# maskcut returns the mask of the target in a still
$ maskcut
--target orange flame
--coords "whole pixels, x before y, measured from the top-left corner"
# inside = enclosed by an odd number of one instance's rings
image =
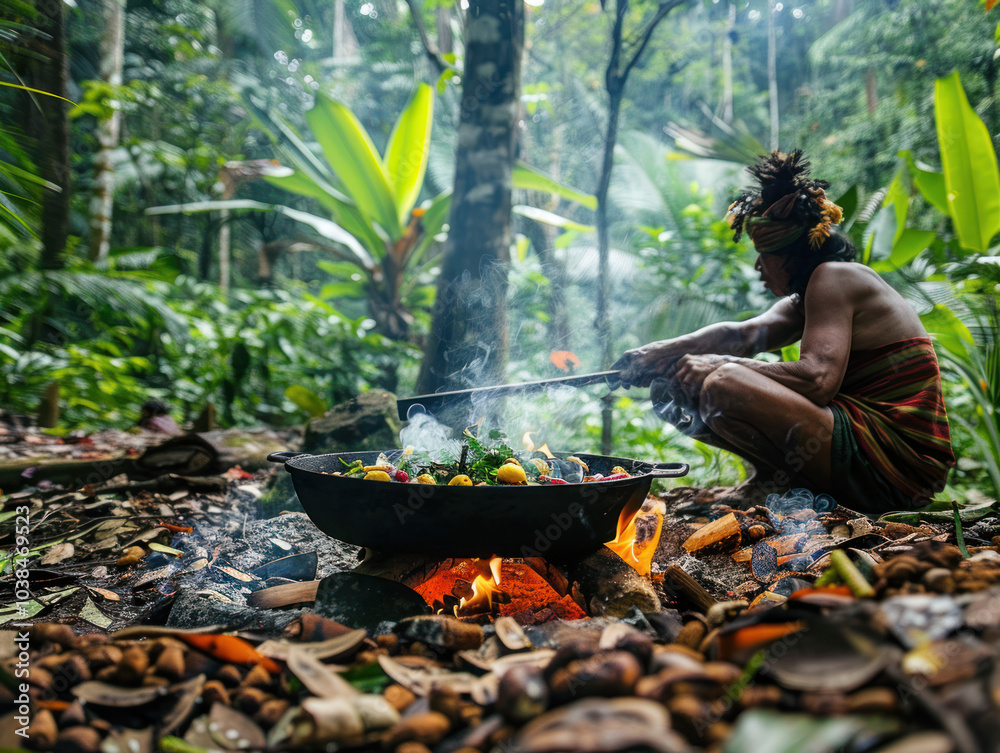
[[[493,596],[501,582],[501,572],[502,558],[494,557],[487,561],[482,559],[473,559],[472,561],[479,573],[472,582],[472,594],[469,598],[462,597],[456,611],[469,614],[487,612],[492,612]]]
[[[641,575],[650,575],[652,562],[662,530],[663,518],[662,502],[649,510],[630,511],[628,505],[622,512],[619,518],[616,538],[604,545],[614,552]]]
[[[546,444],[536,448],[530,436],[531,431],[526,431],[522,437],[522,441],[528,451],[536,451],[540,452],[550,459],[555,457]]]

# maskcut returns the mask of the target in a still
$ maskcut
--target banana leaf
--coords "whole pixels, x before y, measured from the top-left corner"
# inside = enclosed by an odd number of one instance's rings
[[[398,220],[400,225],[405,225],[423,185],[428,157],[433,114],[433,91],[429,85],[421,84],[417,88],[396,123],[390,136],[384,160],[384,167],[395,195]]]
[[[341,103],[320,93],[313,108],[306,113],[306,118],[322,149],[326,159],[362,212],[377,222],[391,239],[396,240],[402,236],[402,226],[396,209],[396,199],[380,157],[367,132],[351,111]]]
[[[961,246],[969,250],[983,254],[988,250],[992,238],[1000,228],[1000,176],[996,156],[988,130],[968,102],[957,72],[936,81],[935,102],[938,138],[941,151],[948,208]]]

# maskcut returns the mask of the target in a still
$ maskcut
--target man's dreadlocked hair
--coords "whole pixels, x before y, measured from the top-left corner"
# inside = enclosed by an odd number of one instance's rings
[[[787,154],[775,151],[747,168],[760,187],[745,189],[729,207],[727,218],[734,231],[734,241],[738,241],[745,231],[759,253],[778,253],[787,258],[790,272],[789,294],[802,294],[814,269],[824,261],[854,261],[856,250],[847,238],[832,228],[842,220],[842,209],[826,197],[825,189],[829,187],[829,182],[809,178],[810,163],[803,156],[801,148]]]

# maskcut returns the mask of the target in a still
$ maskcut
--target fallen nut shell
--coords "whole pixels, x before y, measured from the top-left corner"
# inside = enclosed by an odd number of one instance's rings
[[[402,712],[412,703],[416,700],[416,696],[413,692],[399,684],[394,684],[386,687],[383,691],[383,695],[386,699],[397,711]]]
[[[624,651],[612,651],[599,653],[586,659],[572,662],[552,675],[551,690],[554,697],[562,701],[574,698],[590,696],[600,696],[613,697],[631,694],[642,673],[642,668],[634,655]]]
[[[394,747],[404,742],[414,741],[433,746],[439,742],[447,735],[451,728],[451,724],[446,716],[437,711],[422,712],[405,718],[384,733],[381,738],[382,744],[387,747]]]
[[[76,753],[96,753],[100,749],[101,735],[96,729],[85,725],[79,725],[64,729],[59,733],[56,743],[56,749]]]
[[[181,648],[174,646],[166,646],[160,653],[154,665],[156,673],[160,676],[172,681],[176,681],[184,675],[185,663],[185,653]]]
[[[59,733],[55,719],[51,711],[44,709],[38,709],[34,714],[28,728],[27,739],[31,740],[31,747],[36,750],[49,750],[55,746]]]
[[[501,676],[498,687],[496,704],[497,710],[508,722],[517,725],[523,724],[544,712],[549,705],[549,690],[544,678],[541,668],[527,665],[515,665]]]

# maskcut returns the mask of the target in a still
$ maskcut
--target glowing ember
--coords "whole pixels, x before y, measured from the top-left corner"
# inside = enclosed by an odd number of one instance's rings
[[[488,561],[465,559],[458,561],[453,567],[441,570],[414,588],[425,600],[440,613],[455,614],[460,617],[475,619],[483,615],[500,616],[523,615],[524,624],[553,618],[578,619],[587,616],[570,595],[561,596],[549,584],[524,562],[494,558]],[[480,576],[492,591],[492,604],[483,599],[482,609],[473,608],[474,595],[472,586]],[[502,575],[504,590],[495,588]]]
[[[604,544],[642,575],[648,575],[651,571],[651,564],[661,533],[663,521],[663,503],[658,503],[650,509],[641,509],[631,512],[627,506],[620,515],[615,539]]]

